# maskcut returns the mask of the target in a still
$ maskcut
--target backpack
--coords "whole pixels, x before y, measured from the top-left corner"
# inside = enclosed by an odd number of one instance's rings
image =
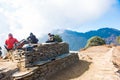
[[[32,43],[37,43],[38,41],[38,39],[33,35],[34,36],[30,36],[28,39],[29,42]]]
[[[24,39],[19,42],[15,44],[14,45],[14,49],[18,49],[22,48],[24,44],[28,44],[29,42]]]

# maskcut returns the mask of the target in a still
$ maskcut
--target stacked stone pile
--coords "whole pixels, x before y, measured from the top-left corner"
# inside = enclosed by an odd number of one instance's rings
[[[45,60],[50,59],[57,56],[62,54],[69,53],[69,47],[67,43],[51,43],[53,44],[49,43],[45,43],[45,44],[38,45],[37,49],[36,47],[36,52],[34,53],[34,57],[38,59],[39,60]]]
[[[23,75],[28,75],[26,76],[22,76],[22,75],[18,77],[19,76],[15,76],[18,74],[13,75],[14,80],[49,80],[49,78],[50,76],[55,74],[56,72],[61,70],[66,67],[71,65],[77,62],[79,59],[77,54],[71,53],[72,54],[63,58],[51,61],[48,62],[42,65],[39,65],[38,63],[37,67],[29,68],[28,72],[29,70],[29,72]]]
[[[26,67],[30,67],[34,65],[33,64],[39,61],[43,61],[50,60],[56,58],[56,57],[61,55],[64,54],[68,54],[69,52],[69,45],[66,43],[45,43],[43,44],[38,44],[37,47],[35,47],[32,51],[28,51],[16,50],[17,51],[13,52],[14,56],[14,60],[18,60],[18,66],[20,70],[25,71],[26,69]]]
[[[14,60],[18,62],[18,64],[19,72],[14,74],[13,77],[14,80],[43,80],[48,78],[46,77],[48,77],[58,71],[59,71],[64,68],[72,64],[77,62],[78,60],[79,62],[78,54],[73,52],[74,53],[70,53],[69,50],[69,45],[66,43],[62,42],[60,43],[49,43],[37,44],[37,45],[33,50],[27,51],[22,51],[16,50],[16,52],[14,52]],[[23,76],[26,75],[28,76]],[[22,71],[22,75],[21,73]]]

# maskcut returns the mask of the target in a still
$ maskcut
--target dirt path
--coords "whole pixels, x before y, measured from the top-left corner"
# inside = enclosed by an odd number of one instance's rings
[[[94,60],[93,61],[94,65],[93,63],[93,67],[97,68],[96,69],[96,74],[94,75],[94,79],[97,80],[95,79],[100,80],[118,80],[119,79],[120,80],[120,78],[114,73],[117,71],[117,67],[116,69],[112,62],[111,58],[112,56],[112,52],[114,48],[113,48],[111,49],[107,52],[107,53],[100,57]]]
[[[96,52],[94,53],[92,52],[86,55],[83,56],[86,57],[92,60],[90,62],[86,61],[81,61],[81,60],[77,63],[73,65],[68,68],[65,69],[60,72],[57,73],[48,80],[120,80],[120,79],[119,75],[116,74],[117,68],[116,69],[111,61],[112,52],[114,48],[112,48],[110,49],[104,53],[104,52],[101,51],[101,54],[97,55],[95,55],[96,53]],[[92,55],[93,55],[95,56],[91,56]],[[99,53],[98,51],[97,53]],[[89,56],[91,57],[88,57]]]
[[[101,56],[97,56],[93,58],[92,63],[88,71],[89,72],[87,72],[80,77],[79,78],[78,80],[120,80],[120,77],[119,79],[118,75],[115,74],[117,70],[117,68],[115,68],[111,60],[112,52],[114,48],[111,48],[110,50]],[[86,77],[88,78],[85,78]]]

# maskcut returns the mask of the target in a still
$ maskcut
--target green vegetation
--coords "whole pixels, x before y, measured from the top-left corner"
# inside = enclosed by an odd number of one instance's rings
[[[116,41],[119,45],[120,43],[120,36],[117,36]]]
[[[63,41],[61,37],[62,36],[60,36],[56,34],[55,36],[54,34],[54,37],[55,41],[60,42],[62,42]]]
[[[92,37],[88,40],[85,48],[87,48],[93,46],[104,45],[105,43],[105,39],[104,41],[101,37],[95,36],[93,37]]]

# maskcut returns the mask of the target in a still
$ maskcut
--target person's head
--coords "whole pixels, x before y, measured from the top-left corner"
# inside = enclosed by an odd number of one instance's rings
[[[52,33],[48,33],[48,36],[52,35],[50,34]]]
[[[30,35],[32,36],[33,34],[31,31]]]
[[[9,38],[12,38],[13,36],[10,32],[8,35]]]

